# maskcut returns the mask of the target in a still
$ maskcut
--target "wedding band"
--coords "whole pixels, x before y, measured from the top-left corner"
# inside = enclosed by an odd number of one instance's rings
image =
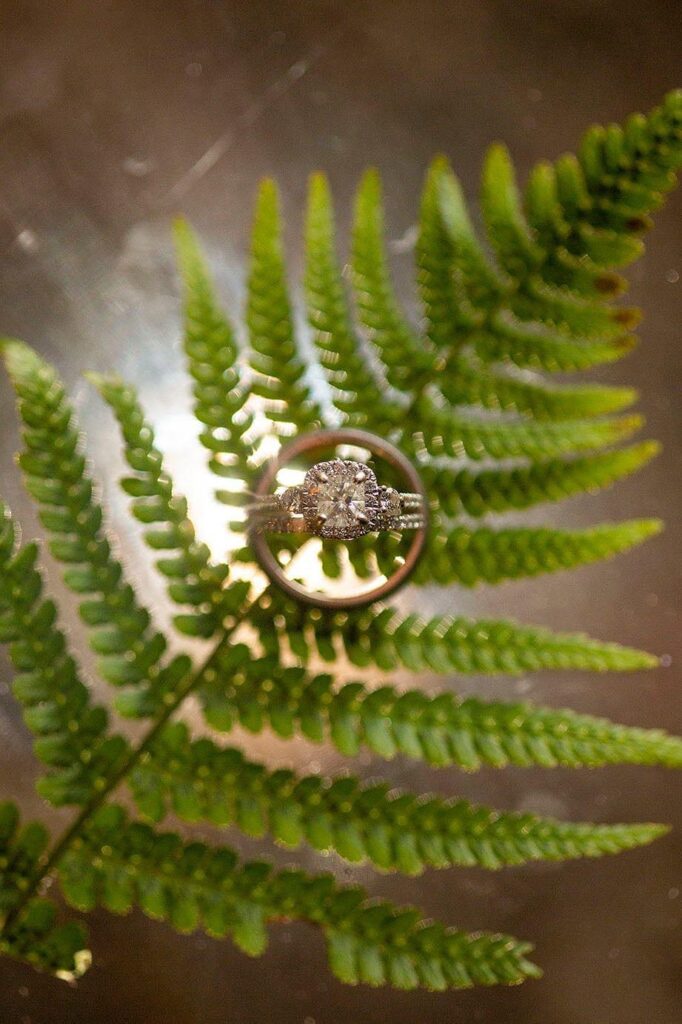
[[[386,596],[404,583],[412,571],[423,549],[428,521],[428,504],[421,478],[409,460],[391,443],[366,431],[348,428],[319,431],[301,436],[282,448],[274,460],[268,464],[255,489],[252,502],[246,509],[250,541],[258,562],[271,580],[292,597],[320,607],[347,608],[366,604]],[[380,579],[376,587],[358,594],[338,596],[312,592],[287,577],[264,536],[269,533],[293,533],[349,541],[368,534],[383,531],[413,531],[413,538],[403,561],[390,577]],[[363,462],[339,458],[317,463],[308,470],[301,485],[288,488],[281,494],[272,493],[279,471],[301,454],[332,449],[340,445],[349,445],[367,450],[398,471],[410,489],[404,492],[380,484],[374,471]]]

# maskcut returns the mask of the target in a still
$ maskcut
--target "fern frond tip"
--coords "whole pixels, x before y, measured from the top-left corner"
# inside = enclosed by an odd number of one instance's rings
[[[267,176],[260,179],[256,190],[255,211],[255,218],[261,217],[274,218],[279,218],[280,192],[279,187],[274,178]]]
[[[181,278],[188,295],[193,287],[198,287],[195,278],[208,279],[208,272],[198,238],[189,222],[183,217],[176,217],[172,223],[172,235]]]
[[[323,171],[319,170],[311,173],[308,179],[308,186],[310,193],[323,197],[328,201],[331,197],[331,192],[328,175]]]
[[[14,379],[21,379],[27,374],[43,368],[48,369],[34,349],[22,340],[10,337],[0,338],[0,352],[5,362],[10,377]]]

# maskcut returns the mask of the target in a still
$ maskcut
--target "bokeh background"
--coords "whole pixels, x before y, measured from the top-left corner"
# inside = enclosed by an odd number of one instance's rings
[[[535,160],[574,147],[584,126],[652,107],[676,82],[682,38],[681,6],[674,0],[466,0],[447,2],[303,0],[72,0],[67,4],[10,0],[2,5],[0,81],[0,300],[2,332],[23,337],[56,363],[74,390],[123,558],[163,622],[168,614],[136,529],[128,523],[114,483],[121,468],[112,420],[80,376],[82,369],[116,370],[137,383],[201,528],[218,548],[222,534],[194,442],[180,348],[178,292],[169,237],[171,216],[184,211],[202,235],[228,308],[241,309],[250,206],[256,180],[266,173],[279,179],[288,220],[292,275],[301,269],[300,225],[307,173],[321,167],[331,176],[343,236],[356,179],[368,162],[378,165],[385,178],[391,248],[404,301],[412,305],[411,265],[418,192],[426,164],[436,150],[450,155],[470,197],[475,198],[482,151],[493,139],[505,139],[524,175]],[[272,855],[363,881],[373,893],[412,902],[465,928],[499,928],[535,940],[546,978],[520,988],[435,995],[343,988],[328,975],[321,938],[305,926],[277,926],[267,955],[258,962],[200,934],[184,938],[136,913],[125,920],[98,913],[90,918],[96,964],[75,989],[4,960],[0,965],[0,1019],[7,1024],[199,1024],[334,1024],[341,1021],[470,1024],[677,1024],[681,1018],[682,796],[678,778],[653,769],[611,769],[594,772],[485,771],[471,778],[398,760],[388,767],[367,758],[358,768],[367,777],[384,772],[397,784],[468,796],[507,807],[593,820],[663,820],[678,829],[653,847],[610,859],[487,874],[479,870],[429,873],[417,880],[381,877],[306,853]],[[682,732],[682,704],[674,665],[679,646],[679,381],[680,199],[677,195],[660,215],[645,258],[632,269],[632,298],[647,310],[638,351],[603,377],[640,386],[647,434],[665,441],[665,453],[648,470],[610,492],[543,510],[542,519],[569,526],[631,515],[662,515],[669,523],[665,535],[617,562],[479,592],[429,591],[420,596],[421,608],[504,615],[642,646],[664,656],[661,670],[633,676],[589,677],[578,673],[517,680],[453,679],[450,684],[486,695],[518,696]],[[69,815],[45,811],[35,796],[30,740],[8,691],[9,664],[0,662],[0,790],[60,827]],[[9,387],[0,383],[0,476],[3,494],[33,536],[38,526],[12,463],[17,440]],[[288,747],[265,735],[245,744],[269,763],[332,771],[343,764],[333,752],[299,743]],[[52,574],[56,594],[65,596],[66,624],[90,665],[72,603]],[[272,851],[231,834],[229,839],[249,854]]]

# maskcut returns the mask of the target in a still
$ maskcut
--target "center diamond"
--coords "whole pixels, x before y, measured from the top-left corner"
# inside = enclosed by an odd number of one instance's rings
[[[378,508],[378,485],[373,471],[358,462],[341,460],[316,464],[308,471],[303,488],[303,514],[318,535],[340,539],[349,539],[363,535],[376,528],[375,521]]]

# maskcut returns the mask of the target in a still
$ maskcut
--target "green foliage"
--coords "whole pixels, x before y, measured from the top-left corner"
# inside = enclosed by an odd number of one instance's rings
[[[107,735],[108,715],[104,706],[93,704],[75,661],[68,651],[66,638],[56,624],[56,609],[53,601],[42,598],[43,582],[36,566],[39,551],[34,543],[18,548],[13,524],[6,509],[0,504],[0,641],[10,645],[10,656],[17,671],[12,691],[24,708],[24,720],[35,737],[34,752],[48,768],[48,774],[38,781],[38,792],[55,805],[87,803],[125,753],[127,745],[121,736]]]
[[[275,874],[267,863],[254,862],[239,865],[235,854],[227,847],[211,848],[197,842],[185,844],[173,833],[156,833],[140,823],[128,824],[122,809],[112,805],[98,811],[61,863],[60,878],[67,901],[84,911],[101,904],[115,913],[124,913],[137,904],[148,916],[169,921],[177,930],[190,932],[200,926],[216,937],[230,936],[247,955],[261,955],[267,943],[266,922],[274,918],[305,919],[319,926],[327,938],[332,967],[342,980],[411,989],[421,985],[430,989],[463,988],[476,984],[514,983],[539,973],[525,958],[530,946],[504,936],[482,934],[470,935],[423,921],[417,911],[383,902],[370,902],[361,888],[338,888],[331,875],[308,876],[292,869]]]
[[[265,767],[207,737],[194,740],[180,716],[187,697],[196,697],[215,732],[272,730],[280,737],[331,743],[348,758],[366,749],[386,760],[401,754],[436,767],[596,767],[614,763],[682,768],[682,739],[565,710],[437,692],[347,680],[348,665],[382,672],[518,674],[537,670],[634,671],[655,666],[655,656],[616,644],[512,622],[400,613],[389,605],[332,613],[297,605],[270,587],[250,586],[254,561],[247,542],[227,561],[217,561],[191,521],[187,503],[172,482],[134,389],[115,376],[90,376],[119,422],[128,472],[121,483],[176,611],[173,636],[163,636],[133,590],[108,540],[71,407],[56,372],[23,343],[5,338],[0,346],[18,402],[24,437],[19,462],[67,586],[75,593],[102,679],[117,686],[116,710],[147,722],[134,745],[113,731],[106,708],[94,702],[43,588],[36,544],[21,544],[6,507],[0,504],[0,634],[16,670],[13,688],[46,769],[37,789],[51,803],[76,807],[71,825],[51,843],[42,824],[20,827],[15,806],[0,803],[0,950],[71,980],[90,962],[80,925],[57,922],[56,906],[39,895],[54,877],[73,906],[125,912],[135,906],[185,932],[201,927],[256,956],[266,947],[266,922],[286,918],[313,922],[326,937],[332,970],[343,982],[438,990],[519,981],[538,975],[527,943],[503,936],[466,934],[336,883],[333,877],[240,862],[232,849],[182,839],[155,827],[167,814],[244,832],[410,874],[457,864],[496,869],[511,864],[613,853],[650,842],[665,831],[664,825],[571,823],[474,806],[461,799],[401,792],[345,774],[333,779]],[[331,192],[323,175],[311,177],[306,220],[304,288],[308,323],[324,380],[317,380],[289,298],[277,187],[264,181],[257,198],[245,314],[248,342],[244,352],[221,306],[198,243],[184,221],[175,228],[184,295],[184,343],[201,441],[236,530],[272,440],[331,423],[366,426],[397,443],[421,468],[432,506],[429,546],[412,581],[418,585],[494,583],[591,563],[625,550],[659,531],[657,520],[634,520],[577,530],[499,524],[492,516],[605,488],[647,464],[658,449],[651,441],[613,449],[642,426],[641,416],[621,413],[637,398],[633,389],[551,379],[618,359],[632,349],[638,312],[613,302],[627,286],[619,271],[642,252],[642,237],[682,161],[682,95],[674,92],[650,115],[586,133],[578,154],[536,166],[520,190],[508,151],[493,145],[483,167],[481,207],[487,244],[477,236],[460,184],[445,158],[437,157],[427,173],[419,211],[415,257],[419,315],[414,325],[396,295],[386,239],[381,180],[372,169],[363,177],[356,198],[347,274],[337,248]],[[320,547],[321,571],[334,578],[350,564],[359,577],[389,568],[401,554],[398,537],[386,535]],[[110,798],[124,782],[147,824],[130,819]],[[278,548],[291,556],[306,540],[286,537]],[[195,653],[209,637],[214,644],[198,662]]]
[[[188,671],[188,659],[178,657],[164,667],[161,661],[168,645],[164,636],[153,628],[150,612],[140,604],[131,586],[125,581],[122,564],[115,558],[102,526],[104,513],[94,497],[94,488],[85,470],[85,460],[78,447],[79,437],[72,410],[56,373],[23,343],[8,339],[2,349],[10,378],[17,394],[23,426],[24,450],[19,457],[28,492],[39,505],[41,522],[50,535],[49,549],[54,558],[65,565],[63,576],[65,584],[79,596],[81,618],[92,628],[90,646],[99,656],[98,666],[103,677],[113,685],[143,688],[156,701]]]
[[[376,171],[369,171],[364,176],[357,192],[353,233],[352,266],[354,293],[359,320],[382,365],[388,383],[400,391],[412,392],[420,381],[420,374],[431,371],[432,365],[401,313],[393,291],[383,241],[384,223],[380,180]]]
[[[636,392],[630,388],[582,384],[570,386],[558,386],[539,377],[534,378],[528,370],[521,376],[509,365],[491,369],[479,360],[466,358],[455,352],[448,356],[446,371],[439,379],[440,390],[450,405],[478,405],[489,410],[528,413],[536,420],[564,420],[574,417],[593,417],[619,411],[632,404],[636,398]]]
[[[201,442],[208,451],[210,468],[221,478],[237,478],[248,484],[254,480],[253,447],[247,439],[253,416],[244,409],[251,392],[237,361],[238,351],[232,328],[219,307],[212,282],[197,242],[188,225],[183,220],[175,223],[175,239],[185,295],[184,309],[185,315],[184,346],[190,374],[193,380],[194,411],[201,428],[199,436]],[[230,504],[239,504],[243,492],[228,492]]]
[[[357,778],[345,775],[332,780],[313,775],[301,777],[286,769],[268,771],[263,765],[247,760],[237,748],[220,748],[206,738],[191,742],[184,723],[167,725],[131,775],[130,783],[138,808],[149,820],[160,821],[170,810],[189,822],[205,820],[222,827],[234,823],[249,835],[260,837],[270,832],[280,844],[294,848],[305,841],[321,852],[334,851],[352,862],[368,860],[380,870],[396,870],[415,876],[427,867],[476,866],[493,869],[534,860],[551,860],[616,853],[651,841],[667,830],[659,825],[589,825],[543,820],[529,814],[501,813],[461,801],[389,791],[388,784],[361,784]]]
[[[86,948],[87,938],[81,924],[73,921],[58,923],[57,910],[53,902],[45,899],[31,898],[22,908],[21,913],[8,924],[10,914],[20,901],[29,881],[36,873],[49,841],[47,830],[40,823],[31,823],[19,828],[19,813],[14,803],[0,801],[0,925],[5,925],[0,933],[0,952],[27,962],[37,969],[47,971],[69,982],[83,974],[91,963],[91,956]]]
[[[93,703],[73,657],[69,652],[65,635],[56,627],[56,609],[53,602],[42,598],[43,582],[36,566],[39,551],[34,543],[22,548],[16,547],[13,524],[5,509],[0,505],[0,573],[3,583],[0,599],[0,641],[9,644],[10,657],[17,673],[12,684],[12,693],[24,707],[24,719],[36,738],[34,744],[35,755],[48,767],[48,774],[38,782],[38,793],[52,804],[84,804],[93,796],[125,754],[127,745],[122,736],[106,735],[109,717],[104,708]]]
[[[334,213],[328,182],[322,174],[311,176],[306,224],[306,268],[305,279],[308,315],[315,343],[320,354],[320,361],[333,391],[334,405],[351,424],[385,430],[395,418],[398,409],[388,408],[380,388],[361,352],[353,327],[335,251]]]
[[[228,565],[213,565],[208,545],[197,542],[194,527],[189,519],[186,499],[174,492],[172,481],[163,466],[163,456],[155,446],[153,429],[145,420],[134,390],[118,379],[89,374],[91,380],[114,411],[122,430],[126,460],[134,474],[121,480],[122,489],[131,497],[132,513],[138,521],[153,528],[144,531],[145,540],[152,550],[164,552],[164,556],[156,560],[156,566],[169,580],[168,592],[173,601],[180,605],[191,606],[193,612],[175,616],[174,623],[180,631],[189,635],[211,637],[222,627],[233,624],[248,593],[248,586],[245,582],[227,583]]]
[[[476,471],[438,466],[424,466],[422,475],[430,492],[437,496],[439,506],[447,516],[456,516],[463,512],[475,517],[517,509],[522,509],[547,501],[556,501],[584,492],[594,493],[646,465],[661,450],[655,442],[643,442],[626,448],[569,460],[555,459],[510,469],[504,468]]]
[[[682,739],[654,730],[635,729],[564,709],[558,710],[517,703],[492,703],[443,692],[431,698],[417,689],[400,692],[388,684],[372,690],[359,681],[337,687],[329,674],[310,675],[298,667],[282,667],[277,659],[250,660],[246,646],[231,647],[218,661],[219,672],[200,690],[207,720],[212,727],[228,733],[237,723],[256,734],[268,726],[282,738],[290,738],[299,732],[314,743],[330,739],[343,755],[356,756],[364,745],[386,760],[400,753],[436,766],[456,765],[470,771],[483,766],[597,767],[616,762],[682,768]],[[416,669],[432,668],[422,651],[416,650]],[[557,649],[557,666],[562,665]]]
[[[437,408],[431,403],[417,402],[416,411],[424,414],[418,438],[405,446],[417,451],[423,447],[430,456],[460,458],[465,455],[474,460],[490,457],[497,459],[516,458],[541,459],[606,446],[625,439],[642,426],[642,417],[631,415],[603,420],[570,420],[554,422],[536,422],[526,419],[493,421],[446,410],[442,405]]]
[[[474,620],[459,617],[437,616],[426,619],[414,613],[403,617],[395,609],[371,607],[347,612],[329,612],[301,607],[273,592],[253,609],[250,619],[259,630],[262,645],[276,657],[288,650],[304,664],[315,655],[330,663],[335,661],[342,650],[352,665],[364,668],[373,664],[387,672],[401,666],[414,671],[429,670],[439,672],[477,673],[518,673],[548,669],[571,669],[597,671],[629,671],[654,667],[658,660],[652,655],[616,644],[599,642],[580,634],[558,634],[545,629],[520,625],[512,621]]]
[[[662,524],[657,520],[635,520],[616,524],[606,524],[588,529],[567,531],[544,528],[511,528],[496,530],[485,527],[471,529],[461,526],[432,538],[428,545],[424,561],[415,574],[415,580],[434,581],[443,584],[457,581],[469,587],[483,581],[491,583],[566,569],[608,558],[627,550],[659,532]]]
[[[257,375],[253,391],[266,400],[266,415],[275,422],[293,423],[298,430],[309,429],[321,420],[321,414],[313,402],[304,379],[305,367],[297,346],[285,275],[278,196],[274,182],[265,179],[260,188],[254,219],[246,317],[251,351],[250,362]]]

